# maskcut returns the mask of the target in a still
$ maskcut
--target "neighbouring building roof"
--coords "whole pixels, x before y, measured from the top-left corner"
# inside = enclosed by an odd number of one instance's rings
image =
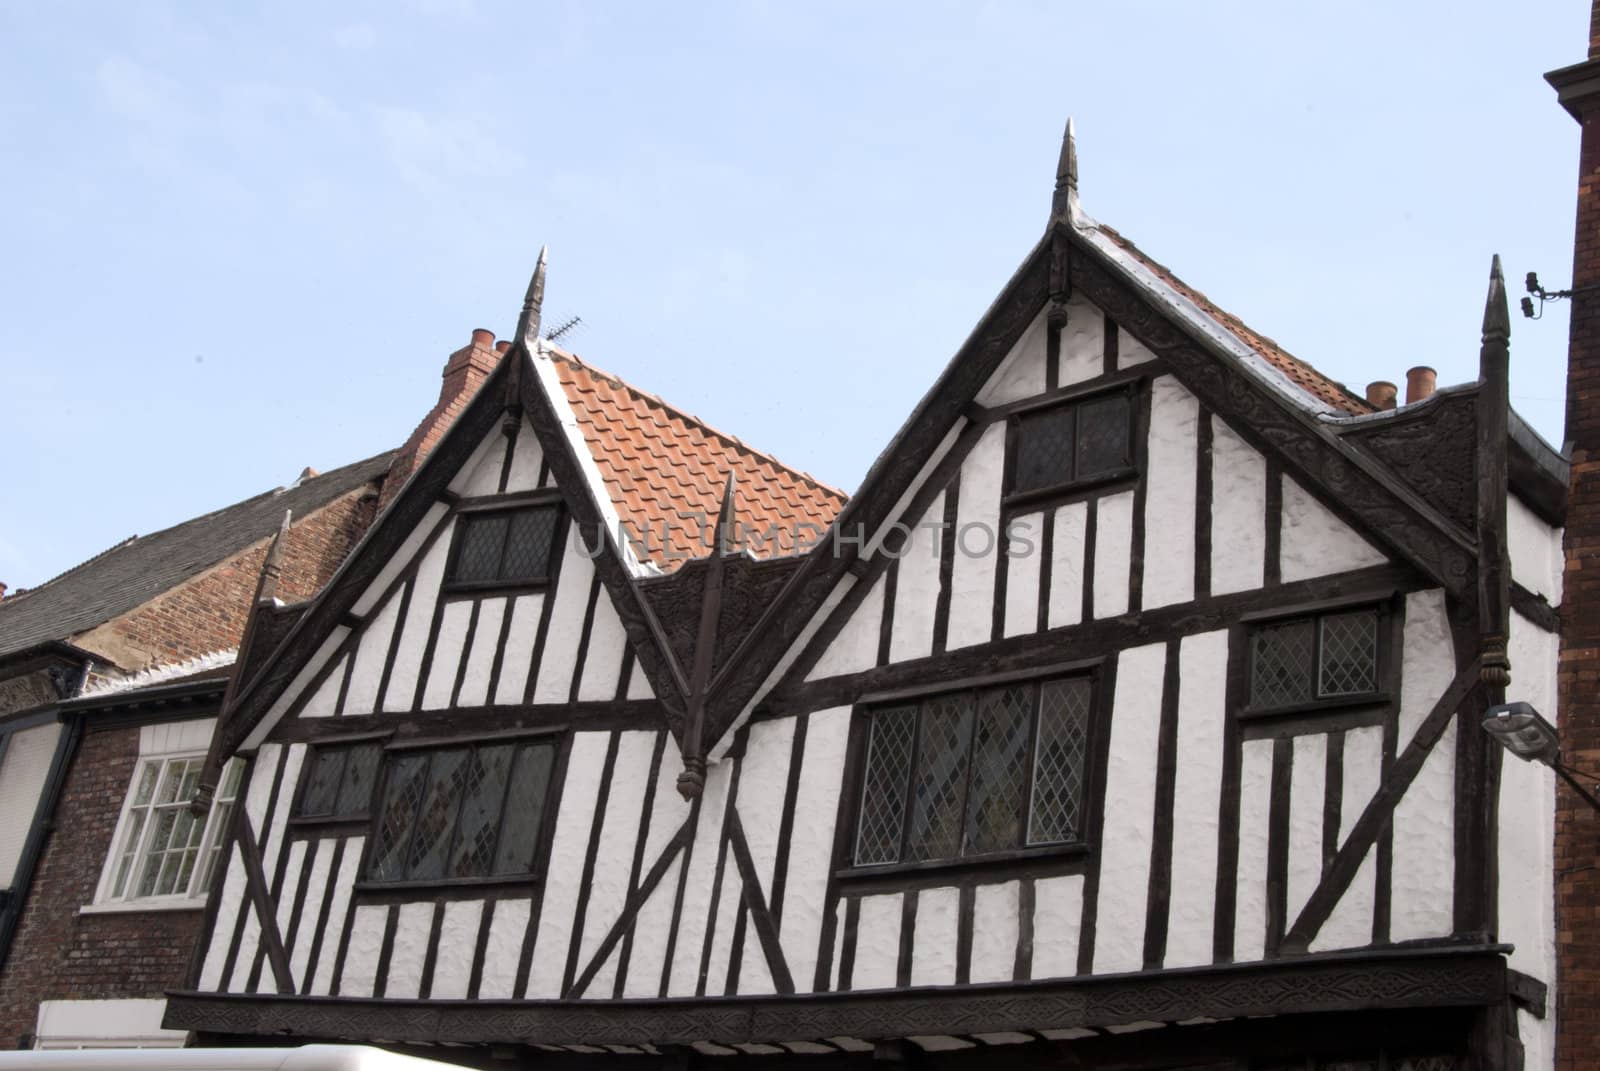
[[[129,612],[274,533],[288,509],[299,519],[386,473],[395,451],[388,452],[303,480],[288,488],[277,488],[150,535],[130,538],[39,586],[0,601],[0,657],[50,641],[67,639]]]
[[[747,547],[758,557],[793,554],[818,537],[835,519],[847,498],[845,493],[795,469],[573,355],[546,346],[568,402],[628,536],[635,540],[640,557],[666,571],[673,570],[690,556],[704,556],[710,549],[697,516],[704,516],[708,527],[718,514],[729,472],[735,476],[735,519],[759,535],[776,528],[776,541]],[[664,525],[675,533],[664,547],[661,534]]]

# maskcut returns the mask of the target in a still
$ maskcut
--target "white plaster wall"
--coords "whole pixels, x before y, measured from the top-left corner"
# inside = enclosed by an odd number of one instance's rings
[[[910,981],[913,986],[938,985],[953,985],[956,979],[956,951],[958,943],[959,889],[946,887],[924,889],[918,895]]]
[[[1083,875],[1066,875],[1039,879],[1035,883],[1034,939],[1032,978],[1070,977],[1077,974],[1078,950],[1082,919]]]
[[[1518,761],[1508,756],[1502,762],[1499,801],[1499,938],[1514,945],[1510,965],[1553,986],[1556,968],[1553,858],[1555,773],[1541,764]],[[1559,724],[1557,706],[1558,636],[1543,631],[1513,611],[1511,615],[1509,653],[1513,678],[1508,695],[1532,703],[1552,724]]]
[[[271,705],[263,719],[250,733],[242,746],[247,749],[257,747],[276,724],[304,694],[329,660],[336,655],[352,632],[350,628],[341,625],[333,628],[312,656],[292,679],[289,685]]]
[[[681,855],[668,866],[660,882],[639,910],[634,926],[634,939],[623,992],[626,998],[656,997],[659,993],[666,951],[666,941],[676,899],[678,876],[683,864]],[[679,949],[687,948],[680,943]]]
[[[227,871],[222,890],[222,897],[210,932],[208,949],[197,988],[203,992],[214,992],[223,989],[222,968],[226,958],[226,953],[243,899],[245,878],[243,864],[236,852],[227,857]]]
[[[978,404],[989,406],[1003,404],[1032,397],[1045,391],[1046,380],[1047,328],[1045,315],[1041,312],[1032,322],[975,397]]]
[[[977,886],[974,896],[974,915],[970,967],[970,981],[976,983],[1013,980],[1019,928],[1019,883],[1013,882]]]
[[[1212,416],[1212,513],[1211,590],[1215,595],[1263,587],[1265,553],[1266,471],[1265,460],[1221,419]]]
[[[626,633],[608,592],[602,587],[596,606],[589,644],[586,651],[578,698],[584,701],[614,699],[618,694],[621,666],[627,646]]]
[[[1518,499],[1513,496],[1507,498],[1507,538],[1513,578],[1534,593],[1542,595],[1554,606],[1560,603],[1565,562],[1562,544],[1562,529],[1550,527]]]
[[[484,900],[451,901],[445,904],[435,965],[430,988],[430,999],[464,999],[467,994],[478,932],[483,916]]]
[[[1058,507],[1055,512],[1052,535],[1050,589],[1048,593],[1048,627],[1053,629],[1080,623],[1082,616],[1087,513],[1087,502],[1077,502]]]
[[[415,696],[420,668],[453,532],[446,529],[423,558],[412,582],[412,592],[388,685],[381,699],[382,709],[389,712],[411,710]]]
[[[810,714],[796,799],[795,819],[790,839],[784,908],[778,933],[798,993],[813,990],[822,919],[823,903],[831,860],[832,845],[851,709],[839,707]]]
[[[506,440],[497,424],[487,432],[467,460],[452,478],[448,486],[450,491],[463,496],[491,495],[497,492],[499,473],[504,461]]]
[[[1152,644],[1119,653],[1111,722],[1103,826],[1093,971],[1097,973],[1138,970],[1143,964],[1143,944],[1153,825],[1156,768],[1166,644]]]
[[[695,993],[700,959],[709,913],[726,799],[730,784],[733,762],[724,760],[711,765],[707,772],[679,918],[678,952],[671,967],[669,996],[691,996]]]
[[[860,902],[851,990],[889,989],[896,984],[902,909],[902,893],[862,896]]]
[[[705,987],[706,994],[727,993],[732,940],[736,917],[742,907],[743,882],[730,845],[714,910],[713,939]],[[747,923],[746,941],[756,938],[754,934],[749,932]]]
[[[806,676],[806,680],[816,680],[870,669],[875,665],[883,611],[887,572],[877,578],[860,603]]]
[[[1327,734],[1309,733],[1293,738],[1289,807],[1289,838],[1286,883],[1286,929],[1291,926],[1318,883],[1322,872],[1322,850],[1323,816],[1326,790]]]
[[[432,660],[429,666],[422,702],[423,709],[434,710],[448,707],[457,677],[474,600],[458,600],[443,606]]]
[[[1165,966],[1171,967],[1212,963],[1221,778],[1226,720],[1226,669],[1228,658],[1228,637],[1226,629],[1185,637],[1180,644],[1180,682],[1178,702],[1177,755],[1174,788],[1171,887]]]
[[[165,1029],[161,1026],[166,1007],[165,998],[124,998],[120,999],[61,999],[39,1001],[34,1048],[42,1050],[65,1050],[111,1048],[126,1049],[164,1049],[185,1047],[189,1036],[188,1031]],[[45,1058],[24,1058],[29,1063],[42,1062]]]
[[[950,612],[947,633],[947,650],[989,642],[992,630],[992,610],[999,531],[999,499],[1003,476],[1006,426],[1004,422],[996,422],[986,429],[962,464],[951,580]]]
[[[404,569],[410,565],[423,544],[449,512],[449,508],[442,502],[434,502],[428,509],[419,523],[406,538],[353,605],[352,612],[359,616],[366,616]]]
[[[534,703],[565,703],[569,697],[593,573],[593,564],[583,552],[582,536],[575,522],[569,528],[554,597],[555,601],[540,664],[535,671],[537,675],[533,698]]]
[[[751,928],[747,930],[743,951],[737,989],[740,995],[762,996],[775,994],[776,989],[761,941]]]
[[[496,686],[495,702],[501,704],[516,704],[521,702],[531,668],[531,658],[543,609],[545,594],[541,592],[517,597],[512,608],[512,618],[502,659],[501,674]]]
[[[0,812],[7,817],[0,825],[0,889],[9,888],[47,777],[61,729],[60,722],[52,722],[32,728],[19,730],[12,734],[0,764]]]
[[[506,492],[512,493],[537,489],[542,457],[540,445],[529,421],[524,418],[517,438]]]
[[[681,753],[675,741],[669,736],[664,747],[661,763],[657,773],[655,792],[652,801],[652,809],[648,819],[642,874],[647,873],[665,849],[670,838],[677,833],[690,813],[690,805],[677,791],[676,782],[683,769]]]
[[[346,655],[339,659],[299,712],[299,716],[311,718],[332,716],[335,712],[338,694],[343,681],[345,663],[350,656]]]
[[[336,951],[362,856],[365,837],[354,837],[346,840],[341,866],[330,891],[332,898],[329,908],[327,928],[310,989],[312,995],[328,995],[331,990]],[[223,930],[217,929],[213,933],[222,934]]]
[[[310,841],[299,840],[290,845],[282,882],[276,904],[276,925],[281,940],[286,936],[294,908],[294,895]],[[272,992],[273,971],[270,962],[263,967],[261,989]],[[299,976],[293,973],[291,960],[291,973],[294,985],[298,986]]]
[[[415,998],[419,995],[421,978],[431,931],[434,903],[427,901],[400,905],[388,967],[385,997],[389,999]]]
[[[1198,402],[1173,376],[1160,376],[1152,381],[1146,479],[1144,572],[1141,604],[1147,608],[1191,601],[1194,596]]]
[[[1519,1008],[1515,1011],[1517,1035],[1523,1046],[1524,1066],[1525,1071],[1549,1071],[1555,1067],[1556,1025],[1554,995],[1551,991],[1547,1003],[1548,1013],[1542,1021],[1524,1009]]]
[[[291,975],[298,990],[305,983],[311,945],[314,940],[316,923],[323,902],[329,890],[331,863],[336,841],[326,840],[317,843],[317,849],[307,882],[306,896],[299,915],[299,922],[294,939],[288,949]]]
[[[576,732],[572,738],[548,869],[553,878],[545,885],[532,968],[526,994],[533,999],[559,997],[579,887],[575,877],[581,873],[594,818],[599,785],[610,733]]]
[[[1282,479],[1282,501],[1280,551],[1281,580],[1290,582],[1383,564],[1388,559],[1362,536],[1336,516],[1294,480],[1286,475]]]
[[[1391,890],[1391,936],[1395,941],[1449,934],[1453,927],[1455,725],[1450,726],[1434,746],[1425,763],[1396,808],[1394,820],[1394,859]],[[1398,751],[1403,753],[1441,694],[1447,690],[1455,675],[1454,658],[1442,592],[1434,589],[1407,595]]]
[[[484,705],[487,700],[489,681],[495,656],[499,646],[499,636],[508,598],[485,598],[481,601],[471,647],[468,653],[458,703],[462,707],[474,707]]]
[[[894,605],[890,649],[890,662],[903,661],[927,656],[931,651],[939,587],[939,566],[941,539],[938,527],[943,521],[945,496],[942,491],[919,520],[905,546],[905,552],[897,565],[896,596]]]
[[[1340,817],[1337,843],[1342,846],[1367,805],[1375,794],[1382,777],[1383,753],[1383,729],[1378,726],[1368,726],[1345,731]],[[1366,853],[1350,885],[1337,903],[1310,946],[1311,951],[1361,947],[1371,944],[1376,890],[1376,847]]]
[[[601,942],[619,917],[628,895],[628,883],[657,734],[653,731],[634,730],[620,733],[617,753],[601,829],[601,840],[588,890],[588,903],[576,972],[584,970]],[[557,880],[575,881],[578,874],[554,871]]]
[[[1118,327],[1118,358],[1117,365],[1119,369],[1129,368],[1155,359],[1154,353],[1140,341],[1132,336],[1127,330]]]
[[[1003,625],[1004,635],[1008,637],[1037,631],[1040,598],[1041,566],[1043,556],[1050,553],[1050,548],[1043,545],[1042,512],[1012,518],[1008,523],[1008,543],[1006,601]]]
[[[1239,820],[1239,846],[1236,881],[1234,960],[1239,962],[1262,959],[1264,953],[1267,912],[1265,895],[1272,755],[1271,740],[1252,740],[1243,742]]]
[[[340,982],[340,995],[347,997],[369,997],[373,994],[376,969],[381,953],[384,933],[390,908],[386,905],[360,905],[355,908],[350,928],[350,937]]]
[[[355,660],[345,701],[345,714],[369,714],[375,712],[383,668],[398,617],[401,590],[397,590],[364,628],[353,656]]]
[[[640,664],[636,660],[630,675],[625,698],[630,700],[654,698],[654,693]]]
[[[286,841],[285,832],[289,811],[295,794],[294,790],[307,749],[306,744],[290,744],[284,767],[282,785],[274,810],[259,837],[262,844],[262,858],[263,870],[268,876],[275,873],[279,856],[282,852]]]
[[[756,879],[760,884],[764,899],[770,902],[783,806],[787,787],[796,721],[792,717],[759,722],[751,725],[741,775],[737,807],[749,847]]]
[[[490,929],[480,981],[479,996],[483,999],[508,999],[513,995],[515,980],[521,949],[530,918],[531,902],[525,899],[497,901],[492,908],[492,916],[488,922]]]
[[[1059,382],[1060,386],[1068,386],[1096,378],[1104,373],[1104,340],[1105,318],[1101,310],[1079,294],[1073,294],[1067,303],[1068,319],[1061,333]]]
[[[1096,618],[1114,617],[1128,610],[1132,536],[1132,521],[1134,492],[1132,490],[1100,498],[1097,503],[1096,531],[1094,549],[1093,610]]]
[[[238,951],[233,970],[225,986],[225,991],[238,993],[247,991],[248,976],[251,970],[261,931],[260,916],[253,903],[248,903],[245,908],[246,914]],[[269,979],[270,990],[270,976],[264,971],[262,976]]]

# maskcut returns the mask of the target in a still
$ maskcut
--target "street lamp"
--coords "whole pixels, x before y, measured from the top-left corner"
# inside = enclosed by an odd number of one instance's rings
[[[1482,724],[1485,731],[1511,754],[1526,761],[1542,763],[1552,768],[1593,808],[1600,812],[1600,800],[1574,776],[1578,771],[1572,770],[1560,761],[1559,739],[1554,727],[1539,714],[1532,704],[1522,701],[1491,706]]]

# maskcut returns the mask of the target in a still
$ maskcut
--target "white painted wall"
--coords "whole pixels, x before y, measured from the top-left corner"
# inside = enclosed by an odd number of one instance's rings
[[[779,932],[781,944],[798,992],[813,989],[826,888],[851,712],[848,706],[813,712],[809,717],[803,760],[797,792],[794,827],[790,836],[786,898]]]
[[[875,665],[882,620],[887,572],[876,579],[867,593],[805,678],[811,680],[863,671]]]
[[[1453,925],[1455,725],[1451,725],[1433,748],[1423,766],[1395,809],[1391,907],[1391,936],[1396,941],[1450,934]],[[1454,677],[1454,657],[1442,591],[1435,589],[1407,595],[1398,748],[1403,753],[1441,694],[1447,690]]]
[[[491,597],[480,600],[478,615],[470,648],[465,655],[465,669],[457,702],[460,707],[483,706],[487,700],[489,680],[499,644],[499,636],[508,601],[506,597]]]
[[[1000,520],[999,504],[1004,465],[1006,425],[998,421],[985,430],[962,465],[951,582],[950,612],[947,631],[947,649],[953,650],[990,641],[992,629],[992,611]]]
[[[1126,612],[1129,604],[1129,581],[1131,564],[1132,530],[1134,492],[1130,490],[1100,498],[1097,503],[1096,531],[1094,547],[1093,609],[1095,618],[1114,617]]]
[[[1499,938],[1515,946],[1510,961],[1512,966],[1553,986],[1556,968],[1553,840],[1554,836],[1555,772],[1543,765],[1515,760],[1508,755],[1502,763],[1499,802]],[[1507,695],[1532,703],[1551,723],[1559,725],[1556,675],[1559,639],[1512,612],[1509,651],[1513,679]]]
[[[1035,886],[1034,943],[1032,970],[1032,978],[1068,977],[1077,974],[1079,940],[1081,932],[1084,879],[1080,874],[1037,879]]]
[[[902,912],[902,894],[897,893],[869,895],[860,898],[859,912],[851,990],[881,989],[893,987],[896,981]]]
[[[412,709],[424,652],[448,554],[454,521],[446,522],[449,526],[423,557],[412,583],[411,595],[388,685],[380,699],[384,711],[404,711]]]
[[[1024,331],[1020,338],[977,394],[975,399],[979,405],[993,406],[1026,399],[1042,393],[1046,387],[1047,325],[1045,315],[1041,312]]]
[[[1147,608],[1192,601],[1194,595],[1197,456],[1198,400],[1171,375],[1152,380],[1146,483],[1144,572],[1142,586],[1142,605]]]
[[[398,589],[384,604],[369,624],[363,630],[354,654],[355,662],[345,700],[345,713],[360,715],[374,713],[383,669],[396,625],[402,592]]]
[[[1067,303],[1068,319],[1061,336],[1059,382],[1060,386],[1069,386],[1098,377],[1104,373],[1104,314],[1082,295],[1074,293]]]
[[[1280,547],[1280,567],[1282,581],[1290,582],[1383,564],[1387,558],[1290,477],[1286,475],[1282,477],[1282,501]]]
[[[969,979],[974,983],[1009,981],[1013,979],[1019,928],[1019,882],[1009,882],[977,886],[974,895],[973,929]],[[921,924],[919,911],[918,928]]]
[[[910,983],[915,986],[954,984],[956,979],[956,951],[958,946],[959,890],[952,888],[932,888],[920,892],[917,907]]]
[[[1212,962],[1221,782],[1226,722],[1226,669],[1228,661],[1228,636],[1225,629],[1183,638],[1181,642],[1177,748],[1174,790],[1171,891],[1165,965],[1194,966]]]
[[[0,824],[0,889],[9,888],[47,777],[61,728],[60,722],[53,722],[12,733],[0,765],[0,814],[7,816]]]
[[[939,568],[942,542],[939,527],[943,522],[945,493],[941,493],[935,497],[914,528],[898,565],[889,661],[898,662],[927,656],[931,652],[939,587]],[[947,533],[943,538],[953,538],[953,533]]]
[[[560,997],[576,903],[580,890],[579,881],[595,815],[597,799],[610,733],[578,732],[573,734],[554,837],[551,846],[548,872],[552,877],[544,888],[532,971],[529,978],[527,996],[534,999]]]
[[[593,575],[593,564],[583,551],[582,535],[574,522],[568,530],[554,598],[554,605],[540,666],[535,667],[537,674],[533,697],[534,703],[555,703],[568,701]]]
[[[1266,487],[1266,461],[1220,418],[1212,416],[1212,533],[1211,590],[1215,595],[1260,588],[1264,584]]]
[[[524,899],[497,901],[493,906],[493,914],[489,921],[490,929],[480,981],[479,995],[485,999],[507,999],[513,995],[515,978],[523,942],[530,919],[531,901]]]
[[[1061,506],[1055,510],[1050,550],[1051,562],[1048,626],[1053,629],[1077,624],[1082,620],[1084,571],[1088,504],[1082,501]]]
[[[1239,844],[1236,881],[1234,961],[1259,960],[1264,954],[1267,915],[1265,891],[1267,870],[1271,772],[1273,743],[1269,740],[1250,740],[1243,743],[1239,816]]]
[[[1513,495],[1507,499],[1507,538],[1513,578],[1534,593],[1544,596],[1553,605],[1560,604],[1565,563],[1562,545],[1563,529],[1550,527],[1518,499]]]
[[[1043,545],[1043,513],[1031,513],[1014,517],[1007,524],[1008,541],[1006,601],[1003,623],[1004,635],[1008,637],[1037,631],[1040,600],[1041,565],[1044,556],[1052,549]]]

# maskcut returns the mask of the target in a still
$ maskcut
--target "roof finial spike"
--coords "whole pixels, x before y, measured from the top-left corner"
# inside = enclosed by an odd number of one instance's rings
[[[717,553],[723,555],[733,553],[736,549],[737,540],[734,528],[734,502],[735,480],[734,474],[731,470],[728,474],[716,524]]]
[[[1078,187],[1078,175],[1074,120],[1069,116],[1066,123],[1058,164],[1052,209],[1053,217],[1073,220],[1077,213]]]
[[[548,245],[542,245],[530,283],[527,290],[516,333],[516,339],[521,342],[530,354],[535,352],[539,333],[546,278]]]
[[[1499,255],[1495,254],[1492,259],[1490,282],[1486,302],[1482,331],[1485,338],[1496,335],[1502,338],[1508,338],[1510,333],[1510,321],[1503,273]]]
[[[279,528],[275,534],[266,554],[258,583],[256,603],[275,599],[278,585],[282,572],[282,565],[292,520],[292,511],[286,509]]]

